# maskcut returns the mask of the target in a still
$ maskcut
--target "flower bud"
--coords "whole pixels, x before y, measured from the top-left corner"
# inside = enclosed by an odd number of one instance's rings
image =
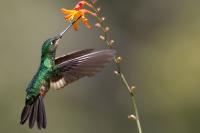
[[[128,116],[128,119],[132,120],[136,120],[137,119],[136,116],[135,116],[132,114]]]
[[[132,93],[135,91],[136,87],[135,86],[131,86],[130,88]]]
[[[107,27],[104,29],[104,32],[108,32],[110,29],[111,28]]]
[[[101,21],[105,21],[106,18],[105,17],[101,17]]]
[[[111,39],[110,44],[112,44],[116,41],[112,40]]]
[[[118,56],[116,59],[116,63],[120,63],[122,61],[122,57]]]
[[[101,8],[99,7],[98,6],[97,11],[100,12]]]
[[[99,27],[100,29],[101,25],[100,23],[96,23],[95,25],[98,29]]]
[[[105,39],[105,37],[101,35],[100,34],[99,38],[104,41]]]
[[[119,72],[116,70],[115,69],[114,74],[119,75]]]

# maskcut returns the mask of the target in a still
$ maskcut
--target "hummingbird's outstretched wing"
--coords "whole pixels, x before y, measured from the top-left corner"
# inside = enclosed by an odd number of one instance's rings
[[[88,76],[92,76],[99,72],[104,68],[106,64],[112,61],[114,56],[115,56],[115,50],[110,50],[94,51],[91,49],[85,49],[87,50],[82,50],[56,59],[55,62],[55,68],[50,79],[50,87],[56,89],[60,89],[69,84],[83,77]]]

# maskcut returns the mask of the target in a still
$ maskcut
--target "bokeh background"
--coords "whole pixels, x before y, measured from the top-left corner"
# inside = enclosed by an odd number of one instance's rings
[[[123,59],[123,70],[129,82],[137,86],[136,95],[142,126],[145,133],[179,133],[200,132],[199,122],[200,120],[200,59],[200,15],[199,1],[187,0],[105,0],[99,0],[98,4],[102,7],[102,12],[106,18],[106,22],[109,26],[112,37],[116,42],[116,47]],[[43,41],[48,38],[63,30],[67,24],[58,10],[63,7],[71,9],[77,1],[75,0],[17,0],[0,0],[0,56],[1,60],[0,71],[0,133],[37,133],[41,132],[36,127],[30,131],[27,125],[23,126],[19,124],[20,113],[24,104],[25,88],[38,68],[40,57],[40,49]],[[48,126],[44,133],[93,133],[137,133],[136,122],[126,119],[131,112],[131,104],[129,94],[123,85],[113,73],[114,68],[111,63],[103,72],[92,78],[85,78],[68,86],[61,91],[51,90],[48,94],[45,101],[48,120]],[[65,35],[58,50],[57,55],[61,55],[79,49],[90,48],[101,49],[105,49],[104,43],[97,38],[99,34],[98,29],[89,30],[81,26],[78,32],[72,30]],[[90,21],[94,24],[94,20]]]

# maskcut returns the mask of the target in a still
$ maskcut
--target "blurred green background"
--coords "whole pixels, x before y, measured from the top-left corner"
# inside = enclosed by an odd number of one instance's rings
[[[187,0],[125,0],[121,1],[111,0],[99,0],[98,4],[102,7],[102,12],[106,17],[106,21],[111,29],[111,35],[116,42],[116,46],[124,60],[122,66],[125,74],[129,82],[137,86],[136,97],[144,133],[177,133],[200,132],[199,124],[200,118],[200,59],[200,15],[199,1]],[[39,133],[40,131],[35,128],[30,130],[27,125],[20,127],[19,120],[21,111],[24,104],[25,88],[38,68],[40,57],[40,49],[44,40],[63,30],[66,25],[62,15],[58,10],[63,7],[70,9],[76,4],[76,0],[15,0],[0,0],[0,47],[1,66],[0,73],[0,133]],[[48,129],[41,131],[47,133],[125,133],[137,133],[136,123],[126,118],[131,112],[131,106],[129,94],[119,80],[113,73],[114,67],[110,64],[103,72],[92,78],[85,78],[68,86],[61,91],[51,90],[48,94],[45,101],[48,120]],[[78,49],[89,48],[104,49],[105,45],[98,38],[98,30],[95,28],[91,31],[81,26],[78,32],[72,30],[66,34],[62,41],[62,45],[58,49],[57,55],[61,55]]]

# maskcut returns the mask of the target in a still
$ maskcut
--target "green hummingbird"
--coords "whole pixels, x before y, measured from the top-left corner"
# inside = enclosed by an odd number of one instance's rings
[[[115,54],[115,50],[107,50],[95,51],[92,49],[86,49],[77,51],[57,58],[55,57],[56,53],[56,49],[63,35],[75,22],[75,21],[69,25],[65,30],[58,35],[45,41],[42,46],[41,56],[41,60],[39,68],[37,72],[34,76],[32,80],[29,84],[26,90],[25,106],[22,111],[21,116],[20,124],[25,124],[29,120],[29,128],[33,128],[36,122],[38,129],[45,129],[47,124],[46,114],[45,111],[45,107],[43,101],[44,98],[49,89],[52,88],[58,90],[75,81],[81,78],[89,76],[94,76],[98,72],[99,72],[104,68],[107,63],[111,62]]]

